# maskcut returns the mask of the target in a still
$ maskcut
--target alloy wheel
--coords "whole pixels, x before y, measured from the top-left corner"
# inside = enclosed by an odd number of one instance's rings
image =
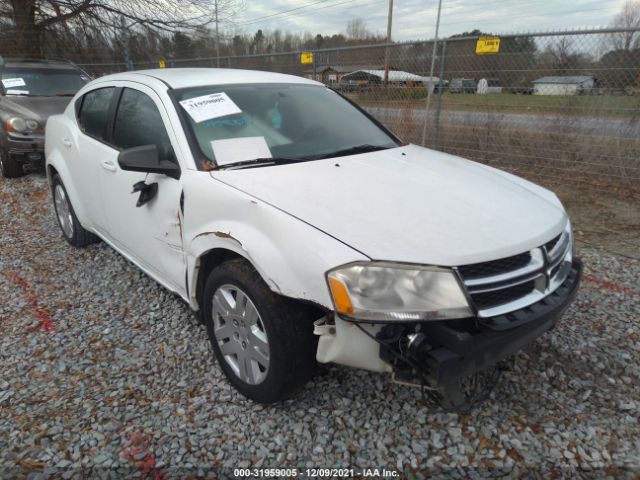
[[[264,325],[257,309],[246,293],[236,286],[229,284],[219,286],[213,295],[212,304],[213,329],[216,341],[225,360],[239,379],[250,385],[258,385],[264,381],[268,372],[270,361],[270,352],[268,340]]]
[[[64,233],[67,238],[73,238],[74,230],[73,218],[71,212],[71,208],[65,191],[61,184],[56,184],[54,191],[54,199],[57,216],[61,227]]]

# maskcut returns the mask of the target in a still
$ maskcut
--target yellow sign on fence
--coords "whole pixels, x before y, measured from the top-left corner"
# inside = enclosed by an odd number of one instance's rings
[[[496,36],[492,36],[490,37],[487,36],[478,38],[476,45],[476,54],[480,55],[489,54],[495,54],[499,53],[500,43],[500,37]]]
[[[166,68],[166,64],[165,60],[159,60],[159,68]]]
[[[301,64],[313,64],[313,53],[311,52],[302,52],[301,55],[301,59],[300,57]]]

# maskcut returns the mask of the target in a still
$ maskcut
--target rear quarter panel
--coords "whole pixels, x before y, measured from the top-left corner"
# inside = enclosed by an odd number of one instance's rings
[[[63,114],[51,116],[47,121],[45,131],[45,147],[46,169],[47,176],[50,186],[52,181],[52,167],[56,170],[64,185],[77,216],[83,226],[87,228],[91,226],[87,213],[76,185],[76,179],[73,174],[71,164],[65,156],[68,156],[68,150],[62,143],[62,138],[69,138],[77,144],[78,129],[73,116],[73,103],[72,101]]]

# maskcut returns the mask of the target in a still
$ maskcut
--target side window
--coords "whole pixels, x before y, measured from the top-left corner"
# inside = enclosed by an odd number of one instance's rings
[[[116,115],[113,142],[117,148],[123,149],[152,144],[157,145],[161,159],[171,159],[171,144],[161,116],[153,100],[145,94],[136,90],[125,88],[120,100]]]
[[[81,130],[88,135],[101,140],[105,140],[105,134],[108,117],[108,113],[110,104],[114,91],[113,87],[103,88],[91,91],[84,95],[81,107],[78,116],[78,120]]]

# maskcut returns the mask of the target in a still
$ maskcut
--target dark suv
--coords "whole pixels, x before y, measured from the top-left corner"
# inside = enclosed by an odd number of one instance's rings
[[[22,176],[24,163],[44,165],[44,127],[49,116],[63,112],[70,100],[81,87],[90,80],[89,76],[83,71],[69,62],[26,59],[4,59],[0,56],[0,168],[4,177],[13,178]]]

